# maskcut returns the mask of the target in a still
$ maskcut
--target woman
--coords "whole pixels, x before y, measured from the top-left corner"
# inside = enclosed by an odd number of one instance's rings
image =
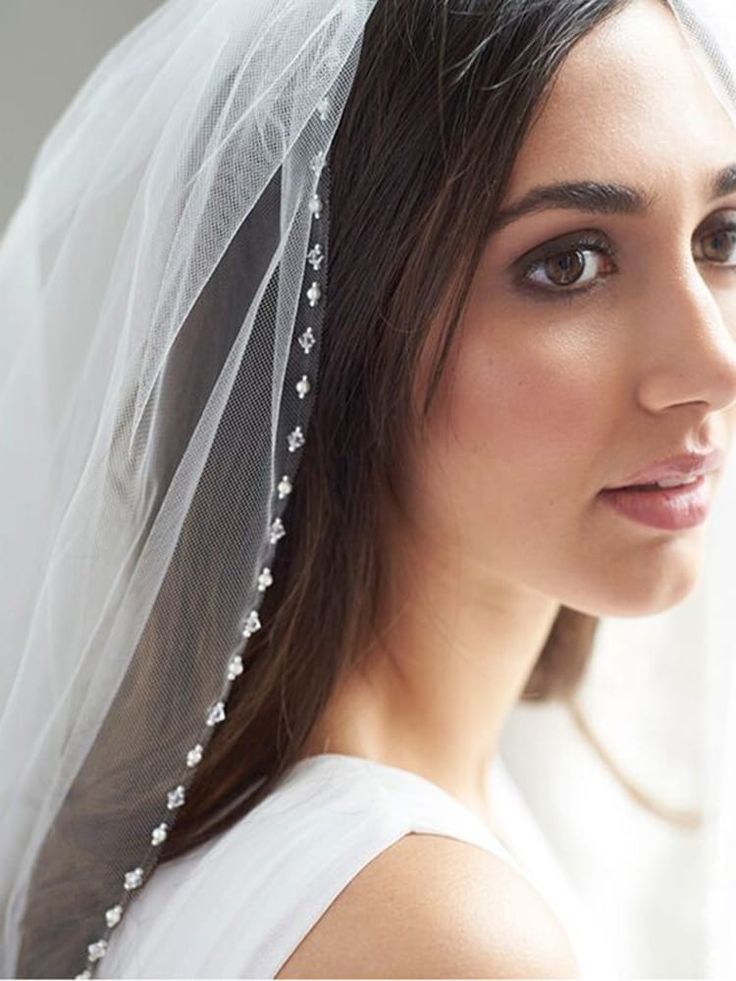
[[[730,448],[736,416],[735,123],[665,0],[516,0],[479,4],[254,4],[248,16],[233,3],[168,3],[126,40],[90,81],[37,167],[46,205],[66,206],[58,187],[62,139],[75,151],[78,206],[59,227],[78,227],[77,255],[48,232],[40,262],[43,303],[75,330],[76,351],[60,344],[58,370],[77,396],[62,408],[83,430],[59,457],[75,476],[38,543],[57,578],[42,603],[45,616],[71,602],[45,635],[69,650],[56,712],[36,753],[69,752],[68,784],[57,783],[16,880],[30,882],[22,929],[17,886],[6,915],[6,937],[17,940],[19,977],[78,971],[84,976],[598,976],[610,966],[507,841],[497,814],[498,742],[518,699],[571,699],[589,663],[598,617],[657,614],[683,601],[698,579],[704,523]],[[611,489],[673,476],[695,487],[610,494]],[[13,775],[31,803],[41,799],[39,774],[25,761]],[[26,658],[9,705],[39,687]],[[107,67],[110,103],[94,103]],[[322,59],[321,88],[302,70]],[[212,685],[225,665],[228,679],[220,699]],[[299,184],[309,160],[317,189]],[[78,392],[92,393],[102,425]]]

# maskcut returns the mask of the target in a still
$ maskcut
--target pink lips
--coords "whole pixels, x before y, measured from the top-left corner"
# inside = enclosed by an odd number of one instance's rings
[[[622,481],[613,487],[604,488],[605,491],[652,483],[662,479],[678,477],[687,478],[709,474],[721,468],[724,461],[724,453],[719,449],[714,449],[704,454],[698,453],[687,453],[654,462],[644,469],[637,472]]]
[[[648,489],[640,487],[631,487],[605,490],[599,496],[601,502],[623,515],[639,523],[662,530],[673,531],[694,527],[704,521],[710,508],[713,492],[713,478],[702,474],[692,484],[666,489]]]

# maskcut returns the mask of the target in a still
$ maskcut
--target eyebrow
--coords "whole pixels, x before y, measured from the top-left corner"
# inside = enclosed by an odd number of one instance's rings
[[[622,214],[637,215],[649,210],[659,198],[658,194],[644,189],[612,182],[581,181],[577,182],[567,181],[534,187],[516,203],[499,211],[492,221],[490,231],[495,233],[525,215],[551,208],[579,210],[607,214]],[[709,186],[710,201],[736,191],[736,163],[728,165],[712,175]]]

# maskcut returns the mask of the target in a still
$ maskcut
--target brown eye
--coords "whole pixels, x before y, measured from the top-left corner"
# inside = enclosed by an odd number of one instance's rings
[[[582,296],[603,285],[608,276],[616,272],[615,253],[607,238],[596,230],[585,230],[549,242],[518,259],[512,268],[515,287],[534,299],[547,300],[565,299],[569,301]]]
[[[578,249],[573,249],[560,253],[545,260],[542,267],[551,282],[557,286],[569,285],[577,281],[585,268],[584,254]]]
[[[729,258],[736,252],[736,226],[729,225],[706,234],[702,240],[704,244],[703,251],[705,259],[724,265],[736,265],[736,262],[729,262]]]

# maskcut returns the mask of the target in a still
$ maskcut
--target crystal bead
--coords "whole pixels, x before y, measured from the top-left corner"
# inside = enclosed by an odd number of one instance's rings
[[[319,195],[315,193],[311,197],[309,201],[309,209],[315,219],[319,219],[321,217],[323,204]]]
[[[295,452],[299,447],[303,445],[305,441],[304,435],[300,426],[296,426],[294,430],[287,436],[289,452]]]
[[[179,785],[173,790],[167,793],[167,807],[172,810],[183,805],[185,801],[185,788],[183,785]]]
[[[165,822],[161,822],[157,827],[153,829],[151,839],[151,844],[156,846],[162,843],[166,840],[168,831],[168,824]]]
[[[257,583],[259,591],[264,591],[273,583],[273,578],[269,567],[264,567],[258,577]]]
[[[222,701],[218,701],[210,710],[207,717],[206,723],[208,726],[212,726],[224,720],[225,716],[224,704]]]
[[[257,611],[253,610],[250,613],[243,627],[242,634],[243,637],[249,637],[261,627],[261,623]]]
[[[320,119],[325,120],[327,117],[328,110],[330,106],[330,101],[325,95],[317,104],[317,111],[320,117]]]
[[[87,948],[89,960],[96,961],[103,957],[107,950],[107,940],[101,939],[93,943],[89,944]]]
[[[119,923],[122,916],[123,910],[122,905],[118,904],[106,910],[105,916],[108,927],[113,927]]]
[[[195,767],[202,760],[203,748],[201,744],[198,744],[187,753],[187,767]]]
[[[279,499],[282,499],[292,492],[292,485],[288,475],[284,475],[277,486]]]
[[[307,254],[307,260],[316,272],[318,270],[324,258],[321,244],[318,241]]]
[[[315,174],[319,175],[325,164],[325,159],[326,155],[324,150],[320,150],[313,158],[310,164],[310,168]]]
[[[303,399],[310,390],[311,388],[307,375],[302,375],[301,379],[296,383],[296,390],[300,399]]]
[[[125,873],[124,884],[125,889],[129,891],[137,888],[142,884],[143,878],[143,869],[139,867],[135,869]]]
[[[75,976],[75,981],[78,979],[91,979],[92,975],[89,969],[85,969],[85,970]]]
[[[269,533],[269,540],[271,544],[275,544],[286,532],[281,518],[277,517],[272,524]]]
[[[231,659],[228,666],[228,672],[227,676],[229,680],[233,680],[242,673],[243,667],[242,656],[239,654],[235,654]]]
[[[299,337],[298,342],[303,349],[305,354],[309,354],[312,347],[316,341],[311,326],[308,326],[301,336]]]
[[[306,295],[309,300],[310,307],[315,307],[322,295],[319,285],[316,281],[312,282],[311,286],[307,292]]]

